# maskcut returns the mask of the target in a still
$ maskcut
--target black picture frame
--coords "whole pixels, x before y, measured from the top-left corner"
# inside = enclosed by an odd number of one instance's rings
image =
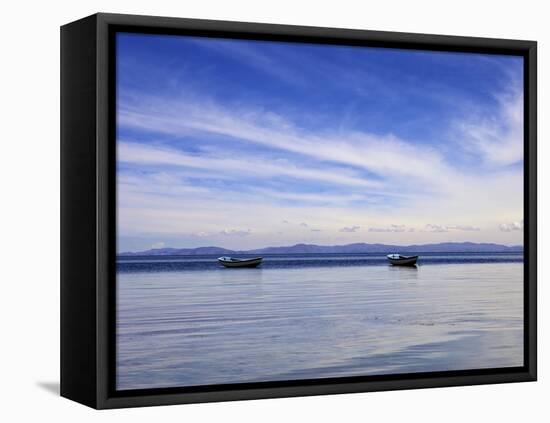
[[[98,13],[61,27],[61,395],[96,409],[345,393],[511,382],[534,381],[537,376],[537,289],[536,88],[537,46],[535,41],[525,41],[281,25],[110,14]],[[115,304],[115,245],[116,240],[115,175],[115,88],[114,35],[117,31],[166,34],[189,34],[214,37],[387,47],[427,50],[493,53],[524,56],[524,217],[524,363],[522,367],[307,380],[118,391],[114,390],[115,354],[114,322]]]

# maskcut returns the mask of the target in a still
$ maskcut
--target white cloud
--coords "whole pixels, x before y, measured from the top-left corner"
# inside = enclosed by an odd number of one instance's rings
[[[151,245],[152,250],[153,249],[160,249],[165,247],[165,242],[157,242]]]
[[[369,228],[369,232],[405,232],[406,228],[406,226],[404,225],[400,225],[392,224],[387,227],[371,227]]]
[[[243,236],[247,236],[251,234],[251,230],[249,229],[245,230],[229,229],[225,229],[220,232],[221,235],[234,236],[242,237]]]
[[[499,229],[504,232],[521,231],[524,229],[524,222],[522,219],[521,221],[517,221],[508,223],[503,223],[499,225]]]
[[[349,227],[344,227],[339,230],[339,232],[349,233],[356,232],[360,229],[360,226],[347,226]]]
[[[478,227],[473,226],[469,225],[458,225],[454,226],[448,226],[448,229],[452,230],[465,231],[480,231],[480,228]]]
[[[434,232],[438,233],[442,232],[459,231],[464,231],[468,232],[473,231],[480,231],[479,227],[468,225],[448,225],[430,224],[426,224],[425,231],[430,232]]]
[[[432,232],[438,232],[436,233],[444,232],[448,232],[449,230],[449,228],[447,226],[435,224],[426,224],[425,227],[425,231]]]

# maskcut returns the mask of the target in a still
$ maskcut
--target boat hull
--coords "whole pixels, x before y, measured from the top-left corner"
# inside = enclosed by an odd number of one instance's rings
[[[415,266],[417,262],[418,258],[418,256],[410,256],[412,257],[394,258],[389,258],[388,256],[388,259],[392,265],[399,266]]]
[[[260,265],[262,261],[262,260],[261,256],[257,258],[238,260],[224,260],[218,259],[219,263],[228,268],[252,268],[256,267]]]

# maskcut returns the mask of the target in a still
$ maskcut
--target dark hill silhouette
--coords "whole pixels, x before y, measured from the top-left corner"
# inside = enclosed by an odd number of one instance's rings
[[[358,243],[343,245],[336,245],[328,246],[309,244],[297,244],[292,246],[270,247],[248,250],[232,250],[214,246],[193,248],[165,248],[153,249],[136,252],[123,252],[118,255],[123,256],[152,255],[219,255],[242,254],[294,254],[361,253],[390,253],[394,252],[405,253],[439,252],[443,253],[462,252],[523,252],[523,247],[518,245],[512,246],[490,243],[456,242],[446,242],[431,244],[409,245],[404,246],[400,245]]]

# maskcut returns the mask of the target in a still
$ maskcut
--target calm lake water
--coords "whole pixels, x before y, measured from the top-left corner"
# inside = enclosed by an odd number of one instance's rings
[[[254,269],[226,269],[218,265],[213,257],[119,257],[117,276],[117,389],[132,389],[367,375],[519,366],[523,365],[523,254],[471,254],[423,254],[418,268],[391,267],[382,255],[329,255],[265,256],[262,267]]]

